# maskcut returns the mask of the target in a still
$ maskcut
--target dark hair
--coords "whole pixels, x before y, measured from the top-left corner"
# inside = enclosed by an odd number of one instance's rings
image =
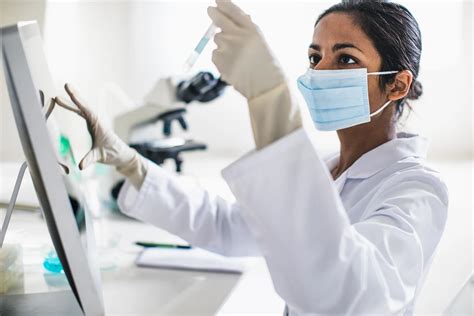
[[[397,118],[402,117],[404,106],[406,105],[410,106],[405,99],[416,100],[422,95],[423,89],[421,84],[417,79],[419,71],[419,66],[422,48],[421,33],[417,22],[413,16],[404,6],[391,2],[368,0],[349,0],[332,6],[320,15],[316,21],[316,25],[327,15],[333,13],[347,13],[353,18],[355,23],[360,26],[363,31],[371,40],[382,59],[382,63],[380,71],[403,70],[408,70],[412,72],[414,79],[407,96],[397,102]],[[390,75],[380,76],[379,82],[381,89],[384,89],[385,85],[393,82],[396,74]]]

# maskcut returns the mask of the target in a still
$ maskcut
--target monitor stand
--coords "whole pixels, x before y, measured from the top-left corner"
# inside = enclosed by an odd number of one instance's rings
[[[72,291],[65,291],[25,294],[0,295],[0,316],[29,316],[33,315],[38,316],[56,316],[63,315],[74,316],[78,315],[82,316],[84,315]],[[21,167],[18,175],[10,201],[2,227],[0,231],[0,248],[2,248],[6,233],[16,201],[22,180],[27,166],[25,161]]]
[[[26,294],[0,295],[0,316],[29,316],[33,315],[38,316],[66,315],[71,316],[82,316],[84,315],[72,291],[61,291],[57,292],[53,292]]]
[[[26,161],[24,162],[23,162],[20,168],[15,184],[6,213],[2,227],[0,231],[0,248],[2,248],[8,226],[10,222],[12,213],[15,206],[16,201],[19,191],[20,187],[27,165]]]

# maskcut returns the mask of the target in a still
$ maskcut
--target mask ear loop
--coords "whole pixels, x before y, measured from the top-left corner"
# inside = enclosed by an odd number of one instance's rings
[[[370,117],[376,116],[377,115],[381,113],[381,112],[393,101],[389,100],[380,108],[374,112],[370,114]],[[384,71],[382,72],[375,72],[367,73],[367,75],[386,75],[398,73],[400,71]]]
[[[380,108],[374,112],[369,115],[371,117],[375,116],[382,112],[392,101],[390,100],[388,101]]]
[[[400,71],[385,71],[383,72],[375,72],[367,73],[367,75],[385,75],[398,73]]]

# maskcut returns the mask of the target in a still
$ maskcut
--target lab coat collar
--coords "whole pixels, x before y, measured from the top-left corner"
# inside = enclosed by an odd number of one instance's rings
[[[364,154],[340,176],[341,180],[350,179],[364,179],[372,176],[393,164],[405,158],[411,157],[426,158],[429,143],[427,139],[421,136],[402,132],[397,134],[398,137],[381,145]],[[329,157],[326,162],[331,171],[335,167],[339,160],[339,153],[338,153]]]

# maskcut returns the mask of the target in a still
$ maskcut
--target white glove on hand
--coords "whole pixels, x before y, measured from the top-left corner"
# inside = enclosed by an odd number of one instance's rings
[[[231,85],[245,97],[250,100],[270,90],[285,81],[285,77],[276,59],[272,54],[258,26],[254,24],[249,16],[233,3],[228,0],[216,0],[217,7],[208,7],[208,13],[214,24],[222,30],[215,36],[214,40],[217,46],[213,53],[212,60],[221,74],[222,79]]]
[[[220,72],[223,80],[227,82],[248,99],[249,111],[256,148],[260,149],[283,137],[301,127],[301,116],[296,102],[286,82],[285,76],[278,62],[271,52],[259,28],[252,21],[250,17],[229,0],[216,0],[217,7],[208,7],[208,13],[214,24],[223,31],[217,34],[214,40],[218,47],[213,53],[213,61]]]
[[[135,187],[139,189],[145,177],[147,169],[147,164],[137,152],[126,144],[114,133],[101,125],[97,115],[90,110],[79,98],[70,85],[66,84],[65,89],[72,101],[77,107],[77,109],[69,105],[59,97],[54,98],[58,105],[77,114],[85,119],[90,134],[93,142],[91,150],[83,157],[79,164],[79,168],[83,170],[92,164],[97,162],[115,166],[117,170],[130,180]]]

